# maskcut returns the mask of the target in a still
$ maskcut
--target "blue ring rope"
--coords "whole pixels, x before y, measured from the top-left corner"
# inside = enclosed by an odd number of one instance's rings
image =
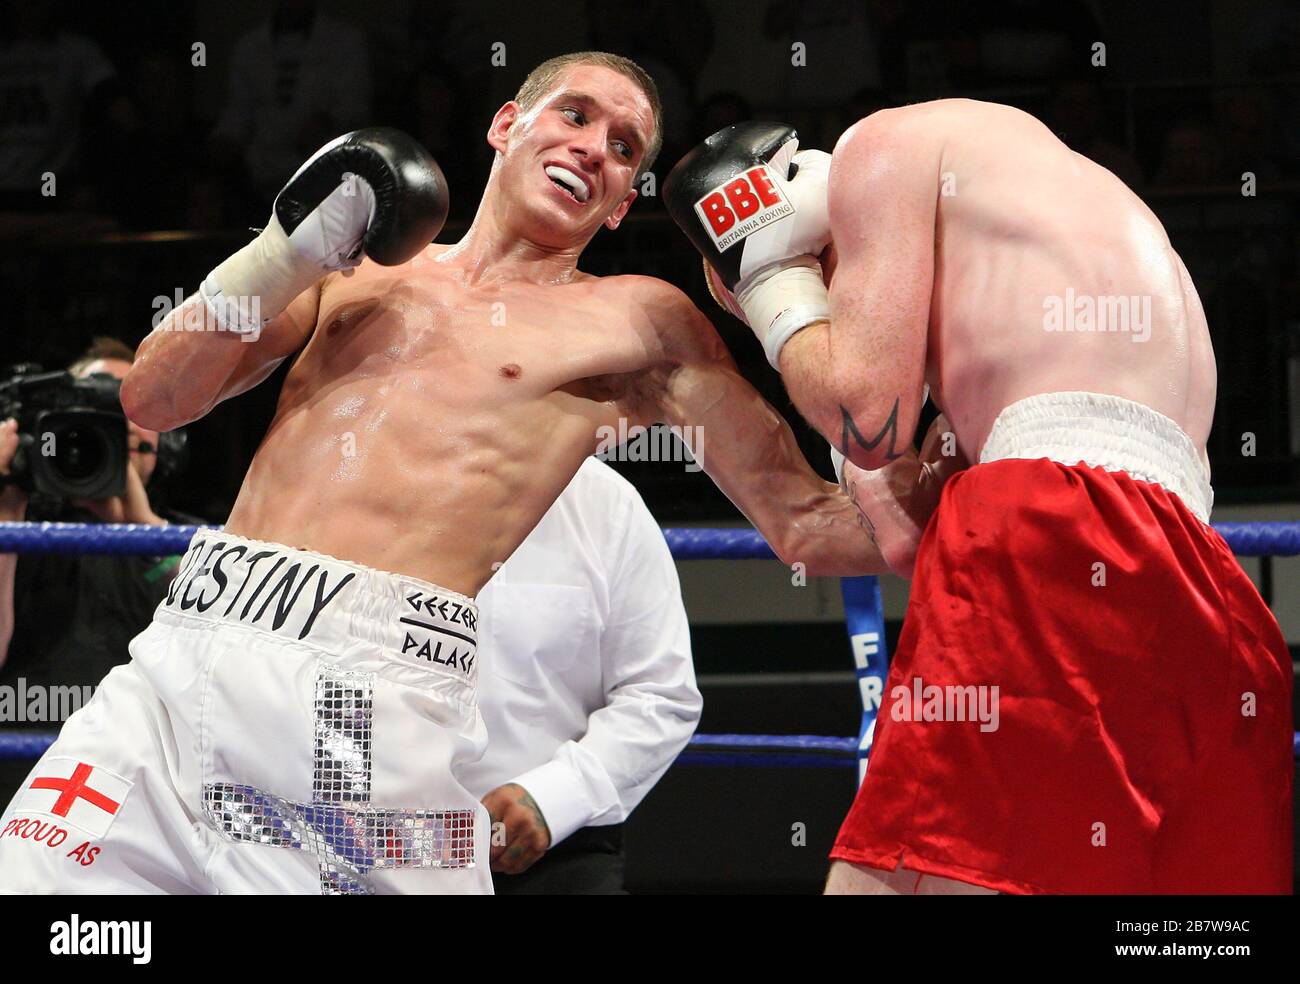
[[[62,553],[164,555],[183,553],[199,527],[178,525],[161,527],[123,524],[1,522],[0,527],[0,553]],[[687,764],[775,767],[860,767],[861,739],[816,736],[696,735],[677,761]],[[775,555],[756,530],[745,528],[663,528],[672,555],[679,560],[734,559],[772,559]],[[1300,556],[1300,522],[1216,523],[1215,528],[1239,556]],[[0,759],[36,759],[53,742],[54,734],[30,732],[0,732]],[[1293,752],[1300,757],[1300,732],[1293,739]]]

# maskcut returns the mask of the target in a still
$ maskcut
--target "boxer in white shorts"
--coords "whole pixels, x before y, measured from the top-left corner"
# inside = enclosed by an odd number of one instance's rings
[[[472,598],[532,529],[608,431],[665,423],[697,429],[703,467],[758,528],[782,560],[813,574],[863,574],[886,568],[852,501],[808,467],[786,422],[742,379],[708,320],[675,287],[646,276],[595,277],[576,269],[582,250],[601,225],[616,229],[636,196],[635,181],[657,153],[662,120],[652,80],[626,58],[587,52],[544,62],[494,117],[486,139],[497,155],[475,222],[456,246],[429,246],[448,208],[441,175],[425,151],[396,131],[358,131],[323,148],[288,182],[263,233],[209,274],[200,289],[145,339],[121,393],[128,417],[156,431],[182,426],[265,379],[283,359],[297,357],[222,535],[200,535],[155,623],[132,645],[133,664],[114,671],[33,771],[0,824],[0,891],[133,891],[454,892],[490,890],[484,814],[454,778],[485,741],[474,695]],[[924,470],[913,452],[879,474],[880,533],[893,521],[918,532],[937,498],[914,489]]]
[[[487,821],[476,800],[454,778],[458,764],[481,755],[486,736],[474,702],[476,610],[471,600],[421,581],[211,530],[197,534],[152,625],[131,643],[132,662],[111,671],[93,700],[69,721],[59,741],[36,767],[0,824],[5,889],[12,891],[124,891],[366,894],[386,891],[491,892],[488,866],[475,854]]]

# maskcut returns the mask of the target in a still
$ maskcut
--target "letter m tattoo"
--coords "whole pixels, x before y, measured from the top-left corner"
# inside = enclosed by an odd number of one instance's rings
[[[865,438],[846,408],[840,404],[842,419],[841,449],[846,457],[850,457],[850,436],[859,448],[870,451],[877,448],[888,435],[889,441],[885,454],[887,460],[891,461],[901,456],[902,452],[897,450],[897,417],[900,399],[896,397],[890,415],[876,436],[871,439]]]

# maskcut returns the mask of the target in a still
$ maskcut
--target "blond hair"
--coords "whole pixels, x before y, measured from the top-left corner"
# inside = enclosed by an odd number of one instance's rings
[[[525,112],[533,108],[550,90],[561,73],[575,65],[594,65],[608,69],[624,76],[640,86],[652,109],[653,130],[641,160],[638,177],[650,169],[662,146],[662,106],[656,85],[650,76],[636,63],[622,56],[600,51],[582,51],[557,56],[542,63],[530,72],[515,95],[515,100]]]

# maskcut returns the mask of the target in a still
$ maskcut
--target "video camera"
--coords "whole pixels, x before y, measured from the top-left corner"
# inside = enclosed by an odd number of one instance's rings
[[[44,372],[35,364],[21,364],[0,380],[0,419],[16,418],[20,444],[6,479],[29,493],[60,499],[80,498],[101,499],[125,494],[128,459],[127,421],[120,404],[120,380],[104,372],[77,379],[68,371]]]

